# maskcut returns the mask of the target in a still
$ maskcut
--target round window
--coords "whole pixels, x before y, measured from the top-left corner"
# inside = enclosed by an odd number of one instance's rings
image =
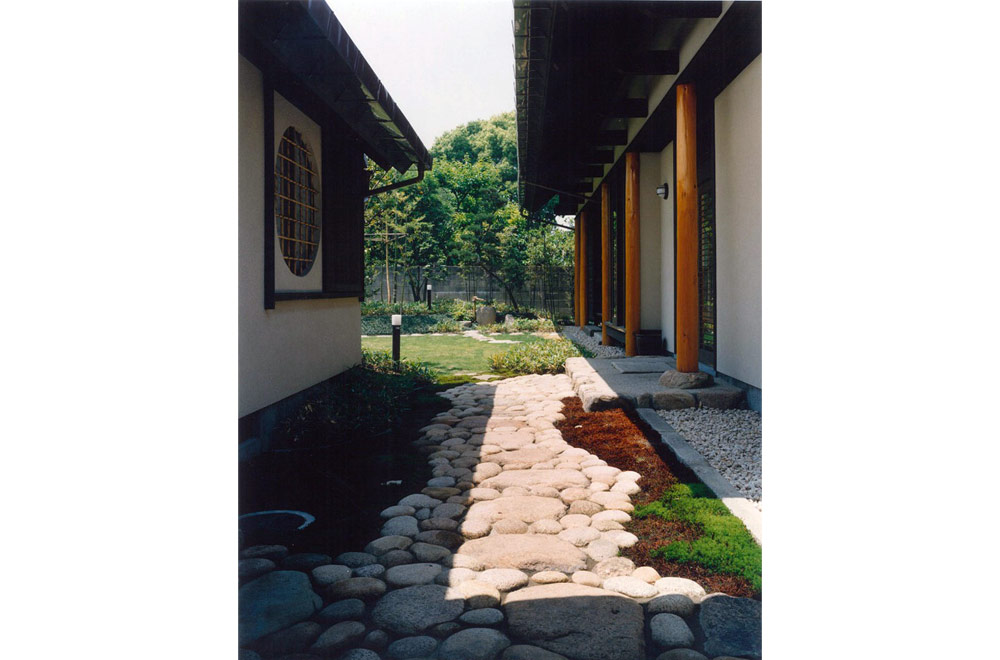
[[[275,163],[275,221],[280,251],[287,266],[295,276],[305,276],[311,268],[318,253],[320,232],[319,192],[317,188],[318,174],[313,164],[312,153],[299,131],[289,126],[281,138]]]

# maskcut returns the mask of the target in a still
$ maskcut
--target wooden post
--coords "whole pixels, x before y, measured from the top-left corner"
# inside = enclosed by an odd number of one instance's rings
[[[676,287],[677,291],[676,348],[676,364],[678,372],[693,373],[698,371],[699,328],[698,257],[698,198],[697,175],[696,112],[696,98],[693,84],[677,85],[676,130],[676,146],[677,242]]]
[[[604,182],[601,186],[601,256],[602,266],[602,345],[609,345],[606,323],[611,322],[611,256],[610,233],[610,196],[608,183]]]
[[[580,290],[580,218],[577,216],[574,223],[574,238],[575,242],[574,251],[574,287],[573,291],[574,307],[574,321],[576,325],[580,326],[580,298],[579,294]]]
[[[586,233],[586,213],[582,210],[579,216],[580,224],[580,320],[578,325],[582,328],[587,322],[587,255],[586,250],[587,246]]]
[[[639,330],[640,316],[640,264],[639,241],[639,153],[627,151],[625,163],[625,324],[626,343],[625,350],[627,356],[637,355],[635,333]]]

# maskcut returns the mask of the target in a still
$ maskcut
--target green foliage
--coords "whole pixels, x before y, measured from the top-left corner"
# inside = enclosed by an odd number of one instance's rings
[[[484,342],[460,335],[422,335],[402,338],[400,346],[401,356],[412,362],[423,364],[435,372],[437,377],[448,374],[481,374],[490,372],[488,361],[490,356],[508,349],[510,345]],[[362,337],[362,346],[371,349],[386,351],[391,349],[391,336]],[[510,336],[521,344],[546,341],[532,334]]]
[[[374,350],[362,347],[362,366],[367,370],[375,373],[400,375],[412,379],[415,383],[428,384],[434,382],[434,373],[425,365],[408,361],[403,358],[397,365],[393,360],[390,352]]]
[[[435,164],[420,183],[369,198],[366,207],[366,288],[373,294],[378,291],[385,300],[399,300],[401,286],[409,286],[414,298],[420,298],[428,280],[439,276],[444,266],[460,266],[467,270],[485,273],[498,281],[518,312],[515,291],[523,287],[530,277],[548,289],[556,285],[552,277],[565,278],[566,266],[572,263],[572,232],[522,218],[517,201],[517,151],[515,113],[509,112],[484,120],[473,121],[440,135],[431,151]],[[371,165],[373,188],[411,175],[383,171]],[[394,269],[403,282],[375,281],[376,268]],[[550,220],[554,218],[552,203],[540,214]],[[456,310],[454,320],[471,320],[471,315],[459,317]]]
[[[540,318],[515,318],[509,323],[497,323],[480,326],[477,328],[483,333],[499,333],[522,332],[555,332],[555,327],[551,320]]]
[[[404,314],[402,318],[401,330],[402,334],[409,334],[433,332],[432,328],[440,322],[452,320],[448,314],[434,314],[408,315]],[[391,315],[371,315],[361,317],[361,335],[392,335]],[[423,310],[426,311],[426,305]]]
[[[684,522],[697,527],[703,535],[691,542],[676,541],[652,551],[652,555],[661,557],[668,561],[697,564],[717,573],[742,576],[751,582],[755,590],[761,591],[762,556],[761,548],[753,539],[740,520],[731,514],[724,504],[706,487],[699,483],[687,484],[678,484],[666,490],[659,500],[635,509],[633,516],[639,518],[654,515],[669,520]]]
[[[460,323],[452,319],[447,319],[437,323],[430,328],[430,332],[435,333],[458,333],[462,331]]]
[[[567,358],[581,356],[575,345],[568,341],[561,339],[559,340],[548,340],[527,344],[519,344],[506,351],[491,356],[489,360],[491,370],[495,372],[515,374],[549,374],[562,373],[565,368],[565,362]]]

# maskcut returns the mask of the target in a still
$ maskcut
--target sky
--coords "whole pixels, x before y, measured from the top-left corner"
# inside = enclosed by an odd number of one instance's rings
[[[472,120],[485,118],[514,109],[513,39],[512,32],[513,9],[511,0],[326,0],[336,15],[427,148],[444,132]]]

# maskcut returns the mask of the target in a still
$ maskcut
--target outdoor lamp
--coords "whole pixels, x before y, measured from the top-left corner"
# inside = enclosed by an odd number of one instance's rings
[[[397,369],[400,361],[400,344],[401,322],[402,314],[391,314],[392,336],[392,357]]]
[[[656,194],[664,200],[666,200],[668,196],[669,189],[667,183],[664,183],[656,188]]]
[[[432,307],[432,286],[429,282],[426,285],[426,291],[427,305],[429,311]]]

